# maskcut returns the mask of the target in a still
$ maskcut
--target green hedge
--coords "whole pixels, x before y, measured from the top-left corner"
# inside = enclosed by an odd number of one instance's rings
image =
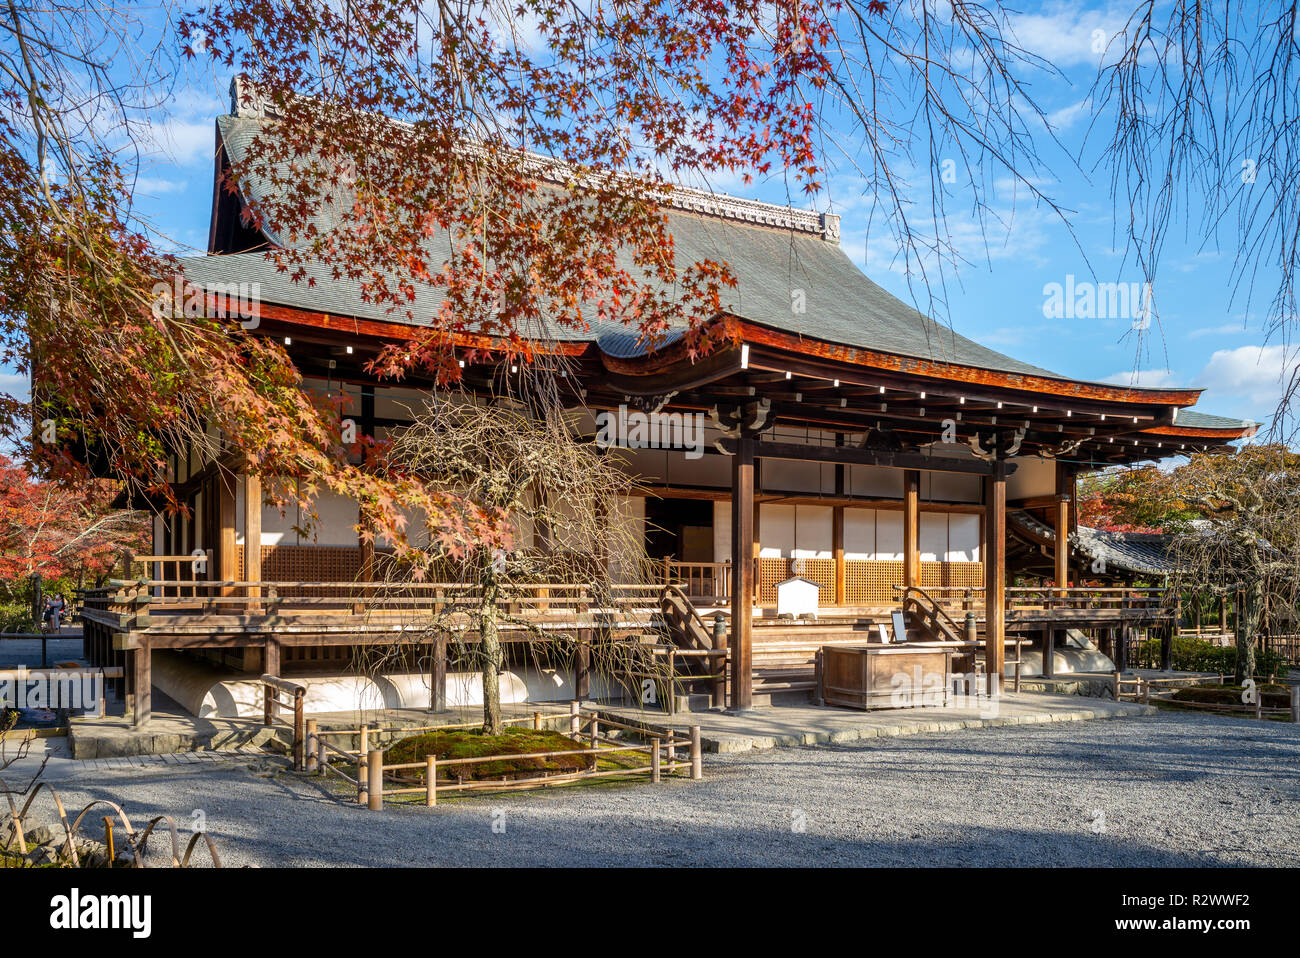
[[[26,603],[16,602],[0,604],[0,632],[11,633],[31,633],[40,631],[32,618],[30,608]]]
[[[1206,672],[1233,675],[1236,669],[1237,651],[1235,645],[1226,647],[1214,645],[1204,640],[1180,635],[1173,640],[1171,667],[1176,671]],[[1135,667],[1150,668],[1159,668],[1161,664],[1161,644],[1158,638],[1150,638],[1138,646],[1137,662],[1132,663]],[[1284,670],[1287,666],[1276,652],[1256,648],[1256,675],[1273,676]]]

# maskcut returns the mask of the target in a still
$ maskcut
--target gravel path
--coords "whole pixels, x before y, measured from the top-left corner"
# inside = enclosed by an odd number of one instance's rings
[[[316,783],[294,777],[273,760],[232,758],[200,765],[171,763],[116,770],[73,770],[74,762],[53,762],[49,775],[71,807],[101,796],[122,802],[135,820],[163,812],[185,822],[201,808],[227,865],[652,865],[1066,865],[1079,866],[1294,865],[1300,858],[1300,726],[1164,712],[1159,717],[997,728],[876,740],[860,745],[790,749],[705,758],[706,781],[524,792],[445,804],[435,810],[404,806],[377,813],[341,804]]]

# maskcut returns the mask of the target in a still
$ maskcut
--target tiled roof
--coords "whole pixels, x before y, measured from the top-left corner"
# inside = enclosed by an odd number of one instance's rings
[[[1107,568],[1143,575],[1169,575],[1174,570],[1169,556],[1171,537],[1163,534],[1149,533],[1114,532],[1079,526],[1070,539],[1071,548],[1091,563],[1103,562]],[[1008,521],[1040,539],[1055,542],[1055,530],[1024,510],[1008,511]]]

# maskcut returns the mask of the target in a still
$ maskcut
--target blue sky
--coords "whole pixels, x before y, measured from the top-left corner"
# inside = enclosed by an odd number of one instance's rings
[[[1202,237],[1197,223],[1173,232],[1152,290],[1158,321],[1139,347],[1127,318],[1055,319],[1044,316],[1045,286],[1068,281],[1141,283],[1145,279],[1120,248],[1107,169],[1091,170],[1106,131],[1084,144],[1090,114],[1086,97],[1100,57],[1093,51],[1094,30],[1117,33],[1124,20],[1115,7],[1049,3],[1012,17],[1015,33],[1022,45],[1054,64],[1064,76],[1043,73],[1034,78],[1034,95],[1050,116],[1066,152],[1043,145],[1055,177],[1036,177],[1034,183],[1072,212],[1070,219],[1077,241],[1051,211],[1038,206],[1007,177],[988,176],[995,188],[989,197],[1001,223],[991,224],[986,243],[970,215],[971,197],[961,195],[962,169],[949,199],[949,229],[965,262],[948,280],[946,317],[962,334],[1018,358],[1071,377],[1120,383],[1205,387],[1202,411],[1268,422],[1281,392],[1283,368],[1296,364],[1280,343],[1266,343],[1262,330],[1269,289],[1248,309],[1242,297],[1234,298],[1230,278],[1236,236]],[[166,115],[157,116],[137,192],[138,213],[179,252],[204,251],[212,196],[213,117],[228,108],[228,78],[197,65],[172,99]],[[856,178],[840,171],[830,177],[827,192],[812,204],[842,214],[842,247],[871,278],[906,301],[915,302],[892,239],[878,228],[867,238],[869,202]],[[738,181],[712,184],[725,191],[784,203],[786,186],[776,181],[745,186]],[[912,186],[928,202],[928,170],[913,171]],[[0,390],[25,391],[12,374],[0,369]],[[1260,273],[1267,284],[1276,276]]]

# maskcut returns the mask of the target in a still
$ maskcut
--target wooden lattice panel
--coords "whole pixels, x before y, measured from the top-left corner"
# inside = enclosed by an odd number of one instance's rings
[[[261,547],[261,580],[285,582],[357,582],[361,569],[361,551],[359,547],[332,546],[301,546],[278,545]],[[237,565],[239,578],[244,579],[244,546],[237,548]],[[282,595],[313,594],[310,590],[286,589],[281,590]]]
[[[921,587],[970,588],[981,588],[985,585],[983,564],[979,562],[921,562]]]
[[[819,585],[819,602],[821,606],[835,605],[835,560],[831,558],[806,558],[795,560],[795,565],[801,576]]]
[[[897,603],[897,593],[892,588],[896,585],[901,586],[904,581],[904,563],[900,561],[876,560],[846,560],[846,604],[851,605],[891,605]]]
[[[763,605],[773,605],[777,600],[775,585],[789,577],[789,559],[779,558],[761,558],[756,561],[757,569],[756,575],[759,603]]]

